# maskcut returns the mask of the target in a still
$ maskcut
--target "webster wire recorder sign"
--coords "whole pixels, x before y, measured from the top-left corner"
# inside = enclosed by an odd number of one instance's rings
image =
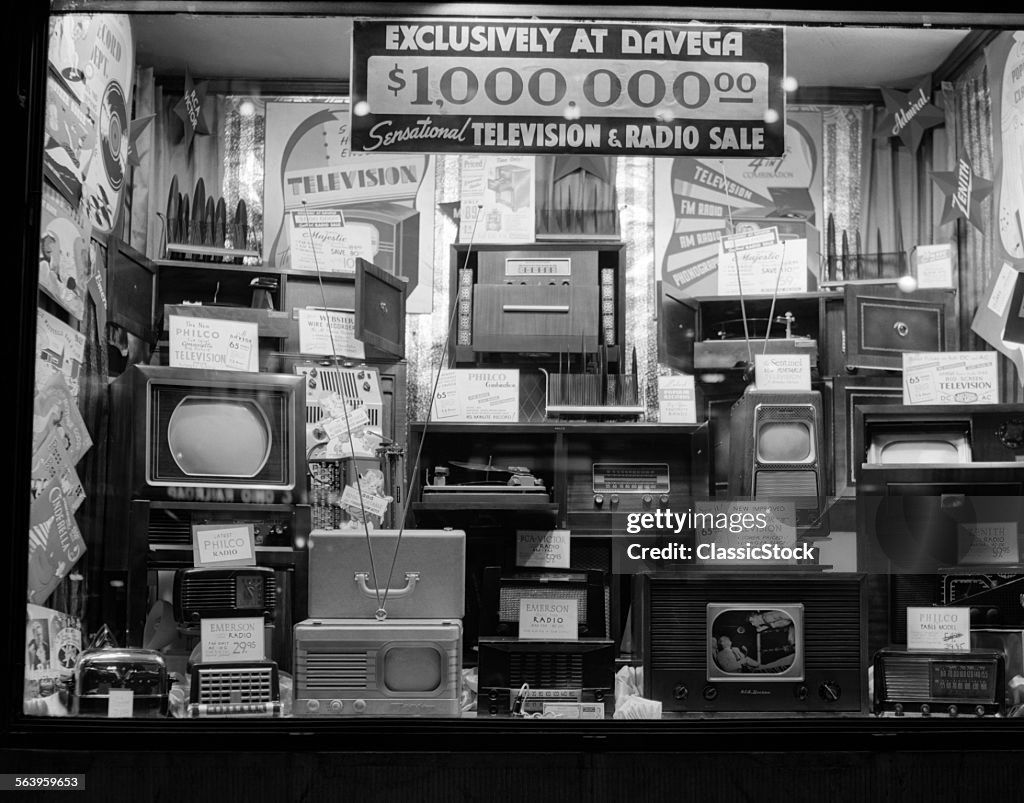
[[[460,152],[593,153],[621,155],[778,157],[784,154],[784,30],[780,27],[435,19],[397,20],[357,19],[354,24],[352,78],[352,152]]]

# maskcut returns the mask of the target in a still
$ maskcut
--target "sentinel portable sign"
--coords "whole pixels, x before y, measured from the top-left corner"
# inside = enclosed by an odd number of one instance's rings
[[[455,19],[356,20],[354,25],[352,79],[352,152],[469,152],[586,153],[663,156],[781,156],[784,152],[785,105],[783,92],[785,35],[782,27],[508,21]]]

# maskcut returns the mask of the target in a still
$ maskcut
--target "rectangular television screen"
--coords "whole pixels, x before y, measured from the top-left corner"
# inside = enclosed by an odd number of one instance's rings
[[[707,608],[707,630],[708,638],[707,681],[748,682],[754,677],[761,682],[802,680],[804,675],[803,660],[803,604],[790,604],[708,603]]]

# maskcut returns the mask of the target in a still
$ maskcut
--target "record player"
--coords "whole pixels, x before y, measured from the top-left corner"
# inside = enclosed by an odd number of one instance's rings
[[[549,502],[549,492],[542,478],[536,477],[528,467],[495,465],[490,461],[485,464],[449,460],[449,466],[461,470],[460,476],[482,475],[483,479],[458,482],[451,482],[451,470],[446,466],[436,466],[422,489],[423,500],[443,504],[451,502],[466,503],[483,506],[497,503],[500,507],[519,506],[528,507]]]

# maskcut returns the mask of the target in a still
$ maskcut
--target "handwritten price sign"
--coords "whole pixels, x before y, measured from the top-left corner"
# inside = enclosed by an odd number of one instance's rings
[[[779,156],[783,154],[784,100],[781,84],[785,34],[781,28],[656,25],[491,22],[436,20],[357,20],[354,29],[352,151],[575,152],[660,155]]]

